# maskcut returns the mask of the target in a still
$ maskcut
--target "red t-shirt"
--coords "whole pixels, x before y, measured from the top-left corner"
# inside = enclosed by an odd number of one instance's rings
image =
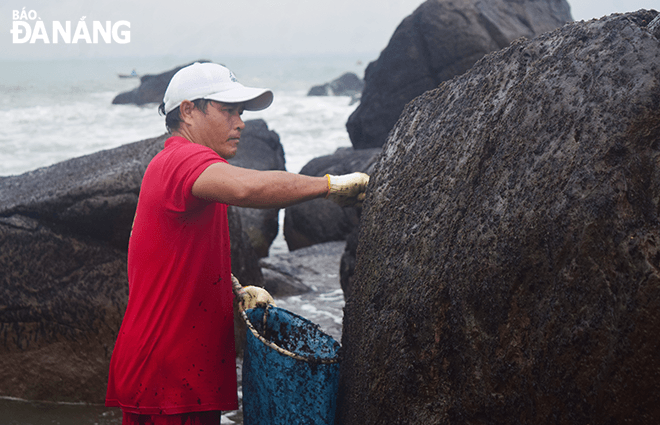
[[[176,414],[194,411],[223,410],[237,410],[235,350],[234,343],[230,248],[226,204],[205,201],[192,196],[192,186],[201,173],[211,164],[226,161],[209,148],[191,142],[181,137],[167,139],[164,150],[154,157],[144,175],[128,252],[129,301],[111,360],[106,405],[119,407],[128,412],[147,414]]]

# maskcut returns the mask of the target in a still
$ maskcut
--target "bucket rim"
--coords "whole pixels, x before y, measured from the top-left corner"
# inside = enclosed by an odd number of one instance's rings
[[[292,352],[281,347],[273,342],[268,340],[259,333],[254,326],[247,315],[247,311],[241,310],[240,312],[243,319],[251,333],[261,342],[265,345],[281,354],[304,362],[316,364],[334,364],[340,362],[340,355],[338,354],[331,358],[324,358],[312,355],[305,356]],[[264,319],[266,319],[268,314],[267,315],[269,309],[274,308],[288,313],[306,321],[309,321],[303,317],[285,309],[269,305],[265,308],[259,307],[264,309]],[[329,335],[319,329],[320,332],[333,340],[339,347],[341,350],[341,345]],[[249,309],[248,311],[257,310],[255,309]]]

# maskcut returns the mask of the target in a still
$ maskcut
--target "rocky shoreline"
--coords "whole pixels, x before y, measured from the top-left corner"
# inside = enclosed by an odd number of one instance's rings
[[[66,161],[20,175],[0,178],[3,189],[0,196],[0,268],[12,271],[4,276],[0,292],[4,301],[0,314],[0,335],[4,343],[0,345],[1,380],[6,383],[0,390],[0,395],[34,399],[52,399],[62,401],[98,401],[103,397],[109,359],[127,301],[126,251],[132,220],[137,203],[141,178],[151,158],[163,147],[167,135],[150,139]],[[232,207],[229,212],[233,272],[244,285],[269,286],[275,296],[289,294],[302,284],[301,279],[294,276],[287,281],[280,272],[277,285],[273,284],[276,267],[271,258],[265,282],[259,259],[268,255],[268,250],[278,230],[277,210],[256,210]],[[238,154],[230,162],[235,165],[262,170],[284,170],[284,153],[278,137],[262,120],[247,121]],[[343,152],[334,161],[343,162],[346,156]]]
[[[338,413],[341,424],[422,423],[657,423],[660,419],[656,396],[660,391],[660,215],[660,18],[656,11],[641,11],[571,24],[565,0],[466,2],[461,6],[445,0],[429,0],[402,23],[378,61],[367,67],[361,104],[346,125],[354,147],[311,161],[301,172],[313,175],[365,171],[373,175],[363,210],[332,208],[324,200],[285,210],[285,233],[291,254],[269,257],[276,214],[231,208],[232,268],[243,284],[265,286],[277,296],[305,297],[340,280],[346,303],[340,332],[343,346]],[[165,141],[164,135],[11,177],[0,177],[0,269],[7,270],[2,279],[0,315],[0,396],[67,401],[102,401],[108,361],[126,302],[126,246],[143,172]],[[242,167],[283,170],[283,154],[277,134],[262,121],[250,121],[242,145],[251,147],[235,159]],[[459,51],[449,53],[440,41],[446,34]]]

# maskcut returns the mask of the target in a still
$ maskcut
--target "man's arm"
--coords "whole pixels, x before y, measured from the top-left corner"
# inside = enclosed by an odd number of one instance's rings
[[[282,208],[312,199],[326,196],[329,190],[327,177],[314,177],[280,171],[260,171],[238,167],[225,163],[216,163],[206,168],[192,186],[192,194],[197,197],[242,207],[259,208]]]

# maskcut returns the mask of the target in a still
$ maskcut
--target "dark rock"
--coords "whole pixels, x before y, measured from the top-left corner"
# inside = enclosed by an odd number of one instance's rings
[[[250,125],[244,129],[236,156],[229,161],[232,165],[259,170],[286,170],[284,152],[278,134],[268,129],[266,122],[260,119],[249,121]],[[259,257],[267,257],[270,246],[277,235],[279,228],[278,217],[280,209],[257,209],[234,207],[240,216],[243,230],[247,236],[250,243]]]
[[[358,149],[382,146],[404,107],[409,101],[426,91],[435,88],[441,83],[465,72],[478,60],[488,53],[508,46],[511,41],[522,36],[530,38],[561,26],[572,19],[567,0],[501,0],[456,2],[449,0],[428,0],[403,21],[396,30],[387,46],[376,61],[369,64],[365,72],[365,84],[360,104],[347,121],[347,127],[353,146]]]
[[[130,91],[118,94],[113,100],[111,104],[131,104],[142,105],[150,103],[162,103],[165,92],[170,81],[174,74],[182,68],[190,65],[194,62],[180,66],[160,74],[148,74],[140,77],[140,86]],[[206,60],[199,60],[198,62],[209,62]]]
[[[358,209],[353,207],[341,207],[331,201],[324,199],[317,199],[285,208],[284,235],[288,247],[291,251],[324,242],[344,240],[347,236],[358,223],[359,216]],[[299,174],[314,176],[323,176],[327,174],[340,175],[358,171],[370,173],[377,157],[380,152],[380,148],[357,151],[351,148],[340,148],[332,155],[315,158],[303,167]]]
[[[126,248],[142,175],[150,158],[161,149],[165,138],[160,137],[71,160],[16,176],[1,178],[0,202],[0,270],[4,271],[0,276],[0,379],[3,383],[0,389],[0,395],[41,400],[102,402],[105,390],[109,360],[127,301]]]
[[[340,207],[330,201],[323,199],[315,199],[298,205],[286,208],[284,226],[284,234],[287,245],[290,251],[308,247],[318,243],[344,240],[346,237],[359,222],[357,209],[352,207]]]
[[[278,219],[279,209],[259,209],[235,207],[231,207],[240,217],[244,234],[244,237],[259,258],[268,256],[270,247],[278,232],[279,228],[279,224]]]
[[[263,286],[263,276],[258,266],[259,256],[255,251],[244,228],[241,215],[238,208],[231,206],[228,209],[228,217],[230,234],[231,264],[232,272],[244,286],[251,285]]]
[[[270,275],[276,278],[276,281],[270,282],[266,278],[265,287],[275,298],[301,294],[313,291],[322,291],[335,289],[338,281],[339,263],[341,254],[345,246],[345,242],[339,241],[319,244],[283,254],[277,254],[260,260],[260,265],[266,276]]]
[[[660,413],[660,257],[660,42],[645,27],[658,13],[645,11],[568,25],[530,41],[520,39],[510,47],[485,57],[470,71],[411,101],[395,126],[371,180],[361,222],[355,277],[345,308],[338,417],[341,424],[569,424],[660,423]]]
[[[286,297],[309,292],[311,289],[299,280],[300,279],[285,272],[274,269],[273,266],[266,264],[261,264],[262,268],[261,270],[264,277],[264,288],[274,297]]]
[[[41,168],[16,176],[5,177],[0,181],[3,189],[0,193],[0,217],[24,216],[36,219],[39,224],[81,237],[89,237],[121,250],[126,250],[142,177],[151,158],[161,150],[167,135],[129,144],[62,162],[49,167]]]
[[[357,248],[359,243],[359,232],[360,226],[358,225],[347,235],[345,249],[340,259],[340,285],[344,294],[344,298],[348,299],[352,287],[355,281],[355,277],[354,276],[357,252]]]
[[[317,86],[312,87],[308,92],[308,96],[359,96],[361,93],[365,83],[354,73],[348,72],[332,82]]]
[[[0,395],[42,400],[100,402],[104,400],[110,356],[127,302],[126,254],[129,236],[143,174],[152,157],[161,150],[168,135],[163,136],[76,158],[20,175],[0,178],[0,271],[0,330]],[[240,212],[230,207],[229,216],[233,272],[243,285],[264,286],[257,256],[243,228]],[[262,143],[250,139],[264,123],[249,121],[242,140],[246,147]]]
[[[0,395],[36,400],[103,402],[110,357],[122,319],[128,296],[126,265],[126,253],[107,244],[58,232],[34,219],[16,214],[4,220],[0,227],[0,335]]]

